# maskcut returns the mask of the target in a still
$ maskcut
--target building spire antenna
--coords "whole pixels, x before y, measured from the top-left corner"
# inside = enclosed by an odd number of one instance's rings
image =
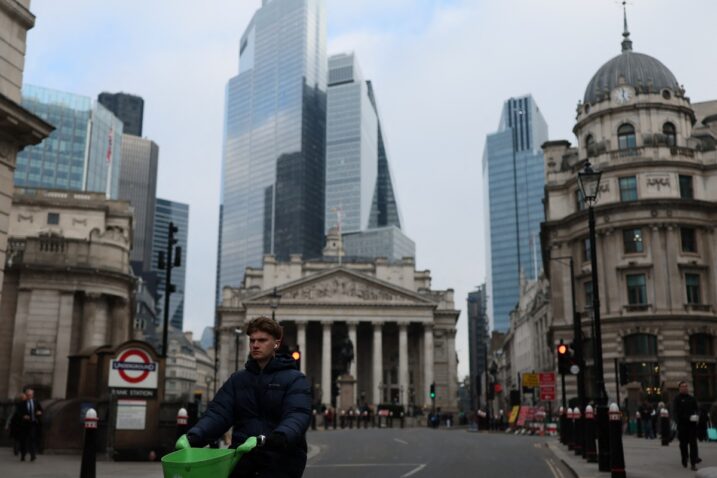
[[[622,2],[623,7],[624,19],[624,30],[622,36],[623,36],[623,40],[621,44],[622,46],[622,52],[632,51],[632,42],[630,39],[630,33],[628,29],[627,17],[626,8],[626,3],[628,3],[624,0]]]

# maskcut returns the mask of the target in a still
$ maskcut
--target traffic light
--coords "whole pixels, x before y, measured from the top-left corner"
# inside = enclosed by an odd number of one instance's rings
[[[569,349],[567,345],[561,339],[557,349],[558,364],[558,368],[559,374],[564,375],[570,374],[571,360],[569,354]]]
[[[433,401],[436,397],[435,386],[435,383],[431,383],[430,388],[430,397]]]
[[[295,361],[297,369],[301,369],[300,365],[301,361],[301,353],[299,349],[298,348],[291,352],[291,358]]]

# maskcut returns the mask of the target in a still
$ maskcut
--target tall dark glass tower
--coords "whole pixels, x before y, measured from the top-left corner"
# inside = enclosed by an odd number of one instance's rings
[[[482,381],[484,377],[486,362],[486,351],[489,343],[488,328],[488,318],[486,312],[486,287],[484,283],[475,291],[468,293],[467,302],[468,327],[469,341],[469,360],[470,374],[471,396],[472,407],[475,409],[481,404],[481,398],[484,392],[482,385]]]
[[[485,185],[488,226],[488,269],[487,281],[488,313],[494,330],[505,332],[509,326],[509,313],[518,303],[521,275],[529,280],[537,277],[541,268],[540,244],[539,240],[540,224],[544,218],[542,201],[544,194],[544,160],[541,146],[548,138],[548,126],[531,95],[508,99],[504,104],[498,131],[487,136],[483,161],[483,176]]]
[[[263,254],[274,254],[280,259],[288,259],[290,254],[301,254],[306,259],[321,256],[324,239],[324,194],[326,115],[326,16],[324,0],[264,0],[240,40],[239,74],[229,80],[226,90],[222,183],[222,230],[219,272],[219,290],[228,285],[239,286],[247,266],[260,266]]]
[[[98,97],[98,102],[114,113],[124,124],[123,132],[130,135],[142,137],[144,100],[141,97],[124,93],[114,93],[102,92]]]

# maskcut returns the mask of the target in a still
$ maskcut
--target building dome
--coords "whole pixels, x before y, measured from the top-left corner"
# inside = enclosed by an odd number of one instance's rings
[[[632,86],[638,92],[658,92],[666,88],[675,92],[679,91],[680,87],[673,73],[660,61],[650,56],[632,51],[632,45],[627,28],[627,22],[625,19],[625,30],[623,34],[622,53],[605,63],[595,74],[590,81],[585,91],[584,98],[584,103],[589,104],[596,103],[606,98],[615,87],[622,84]]]

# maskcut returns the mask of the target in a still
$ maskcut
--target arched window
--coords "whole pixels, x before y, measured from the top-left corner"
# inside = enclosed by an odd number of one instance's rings
[[[668,146],[676,146],[676,129],[673,123],[668,122],[663,125],[663,134],[665,135]]]
[[[596,155],[595,154],[595,142],[593,136],[589,133],[585,138],[585,146],[587,153],[588,157]]]
[[[703,333],[698,333],[690,336],[689,340],[690,344],[690,355],[709,356],[714,356],[714,338],[711,334]]]
[[[622,124],[618,129],[618,148],[622,150],[634,148],[636,147],[636,143],[635,130],[633,126],[629,124]]]
[[[657,337],[651,334],[635,333],[624,337],[624,353],[626,357],[649,356],[657,356]]]

